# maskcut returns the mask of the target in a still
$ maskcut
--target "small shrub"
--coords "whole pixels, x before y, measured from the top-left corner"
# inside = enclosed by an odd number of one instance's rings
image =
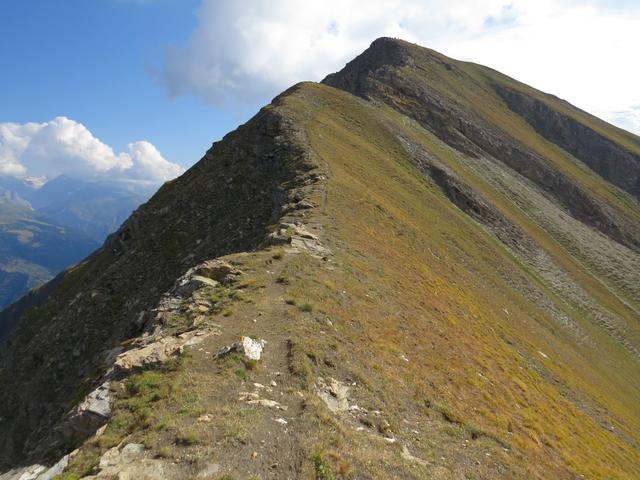
[[[81,477],[77,474],[73,473],[62,473],[64,474],[57,475],[52,479],[54,480],[80,480]]]
[[[299,306],[299,309],[304,312],[312,312],[314,308],[312,304],[308,303],[304,303]]]
[[[157,390],[163,382],[163,378],[162,374],[156,371],[149,371],[130,377],[125,384],[127,391],[130,395],[138,395],[157,394]]]
[[[159,448],[155,455],[155,458],[160,458],[169,459],[173,457],[173,454],[171,449],[167,446],[164,446]]]
[[[255,370],[257,366],[257,361],[252,359],[244,358],[242,360],[244,365],[247,370]]]
[[[328,289],[332,291],[334,291],[336,290],[336,286],[335,285],[332,281],[327,280],[323,282],[323,285]]]
[[[334,480],[335,478],[330,465],[323,457],[321,454],[315,454],[312,459],[314,464],[315,474],[317,480]]]
[[[238,290],[230,290],[228,296],[230,299],[235,300],[241,300],[243,299],[242,292]]]
[[[181,432],[176,435],[174,443],[180,446],[190,446],[199,444],[200,440],[198,436],[193,432]]]
[[[181,364],[181,362],[184,357],[173,357],[164,362],[159,369],[160,372],[167,373],[175,371],[176,371],[180,368]]]
[[[194,416],[200,414],[202,411],[202,407],[199,395],[191,390],[184,390],[182,397],[180,400],[180,407],[177,412],[179,415],[186,416]]]
[[[289,367],[292,374],[296,376],[306,385],[310,377],[312,372],[308,356],[306,353],[304,346],[299,343],[288,340],[288,349]]]
[[[353,468],[351,464],[347,461],[345,460],[341,460],[338,466],[338,474],[343,477],[350,475],[353,470]]]
[[[172,426],[169,422],[165,421],[160,421],[153,426],[153,429],[157,431],[165,431],[169,430],[173,427]]]

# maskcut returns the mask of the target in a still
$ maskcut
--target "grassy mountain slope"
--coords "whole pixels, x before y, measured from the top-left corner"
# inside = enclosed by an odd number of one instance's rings
[[[640,330],[638,202],[634,187],[576,145],[586,142],[620,158],[628,179],[637,174],[638,140],[564,103],[480,66],[456,61],[405,42],[381,38],[359,58],[321,84],[303,83],[292,88],[209,151],[203,160],[182,177],[162,188],[99,252],[61,279],[48,297],[30,308],[13,310],[22,319],[0,363],[0,458],[6,467],[51,461],[80,445],[61,478],[149,475],[153,478],[579,478],[634,478],[640,459]],[[141,333],[146,342],[175,339],[195,330],[204,340],[156,368],[111,376],[111,417],[105,429],[82,436],[63,435],[64,415],[105,378],[105,353],[119,344],[134,350]],[[190,267],[210,258],[222,258],[241,271],[232,283],[208,284],[182,294],[167,312],[162,295]],[[256,363],[236,354],[218,358],[215,353],[243,336],[267,340],[263,357]],[[130,453],[131,444],[142,444],[142,452]]]

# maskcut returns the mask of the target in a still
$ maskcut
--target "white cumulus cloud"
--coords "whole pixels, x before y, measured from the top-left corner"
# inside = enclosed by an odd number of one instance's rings
[[[140,141],[128,144],[129,153],[122,155],[127,156],[132,166],[124,172],[127,177],[142,180],[165,181],[176,177],[183,172],[183,168],[164,159],[162,155],[154,145],[147,141]]]
[[[0,123],[0,175],[40,177],[52,178],[64,174],[83,179],[130,180],[158,183],[174,178],[182,173],[183,168],[164,159],[154,145],[144,140],[128,144],[128,152],[115,153],[112,148],[98,139],[82,124],[61,115],[45,123]]]
[[[167,52],[161,79],[172,95],[193,94],[213,104],[244,100],[253,101],[274,95],[300,80],[318,80],[342,67],[345,62],[366,48],[373,39],[382,36],[400,37],[435,49],[454,57],[486,64],[536,87],[565,98],[580,107],[613,121],[620,117],[616,112],[625,111],[640,102],[640,92],[636,86],[640,77],[640,62],[635,61],[640,40],[640,2],[628,0],[384,0],[373,2],[362,0],[311,0],[302,3],[294,0],[203,0],[198,15],[198,25],[184,45],[171,47]],[[634,128],[635,122],[626,122],[623,127]]]

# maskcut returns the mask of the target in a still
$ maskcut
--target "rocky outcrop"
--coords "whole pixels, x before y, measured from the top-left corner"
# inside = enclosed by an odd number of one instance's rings
[[[326,405],[329,410],[334,413],[346,412],[349,408],[348,397],[349,387],[343,383],[331,377],[328,382],[319,376],[316,383],[316,390],[318,395]]]
[[[60,476],[69,463],[70,456],[66,455],[55,464],[53,466],[49,467],[37,464],[26,467],[14,469],[0,475],[0,480],[54,480]]]
[[[372,43],[370,48],[350,62],[344,70],[330,74],[324,79],[323,83],[351,92],[359,96],[368,97],[371,91],[372,74],[386,77],[386,73],[391,71],[396,67],[410,66],[414,64],[412,57],[404,46],[396,40],[391,38],[379,38]]]
[[[98,472],[94,475],[82,477],[86,480],[136,479],[147,480],[180,480],[185,478],[200,479],[206,480],[218,477],[221,471],[220,465],[212,461],[194,465],[185,464],[163,459],[155,458],[147,452],[144,445],[140,444],[129,443],[121,447],[114,447],[103,454],[97,467]]]
[[[214,286],[218,284],[228,285],[234,282],[236,278],[242,274],[242,272],[224,260],[217,259],[213,260],[208,260],[194,267],[188,271],[176,282],[175,289],[180,295],[187,296],[194,290],[203,285]]]
[[[268,243],[275,245],[289,245],[288,252],[292,253],[305,252],[316,258],[324,259],[331,254],[330,250],[323,245],[319,237],[308,230],[306,226],[301,223],[289,223],[285,222],[280,224],[278,228],[268,236]]]
[[[109,390],[111,385],[111,381],[107,380],[90,393],[75,407],[68,413],[58,428],[63,437],[72,441],[76,441],[81,438],[86,438],[93,435],[98,429],[108,421],[111,415],[110,394]]]
[[[197,330],[181,334],[176,337],[171,336],[162,338],[157,341],[129,350],[119,355],[115,361],[114,366],[117,373],[122,374],[154,368],[159,366],[166,362],[172,357],[176,356],[182,353],[185,347],[197,345],[215,332],[208,332],[201,330]]]
[[[87,480],[108,479],[118,478],[119,479],[147,479],[152,480],[185,478],[183,469],[175,463],[159,459],[150,458],[145,452],[145,447],[141,444],[127,444],[121,448],[115,447],[107,451],[101,458],[98,467],[99,473],[84,478]]]

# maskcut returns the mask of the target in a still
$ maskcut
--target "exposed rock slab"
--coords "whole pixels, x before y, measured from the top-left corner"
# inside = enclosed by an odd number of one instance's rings
[[[349,409],[348,398],[349,387],[345,384],[333,378],[330,378],[328,384],[323,378],[319,377],[316,384],[316,390],[318,395],[333,413],[338,413],[347,411]]]
[[[135,349],[129,350],[119,355],[116,360],[114,366],[117,372],[128,372],[156,367],[167,361],[171,358],[182,353],[184,347],[193,346],[203,341],[215,332],[206,332],[199,330],[195,330],[175,337],[171,336],[162,338],[157,341]]]
[[[305,225],[294,223],[281,223],[276,231],[272,232],[269,237],[270,244],[289,244],[291,253],[297,253],[302,251],[306,252],[315,257],[320,258],[325,258],[332,252],[322,244],[318,236],[310,232]]]
[[[143,445],[139,444],[128,444],[121,449],[115,447],[107,451],[102,457],[99,464],[99,473],[95,475],[83,478],[90,479],[148,480],[176,479],[184,477],[184,471],[175,463],[159,459],[149,458]]]
[[[51,480],[62,473],[69,463],[69,455],[65,455],[61,460],[51,467],[48,468],[45,466],[37,464],[26,467],[15,469],[0,475],[0,480]]]
[[[84,398],[67,416],[58,429],[66,438],[83,438],[93,435],[95,431],[107,422],[111,416],[110,393],[110,381],[106,381]]]

